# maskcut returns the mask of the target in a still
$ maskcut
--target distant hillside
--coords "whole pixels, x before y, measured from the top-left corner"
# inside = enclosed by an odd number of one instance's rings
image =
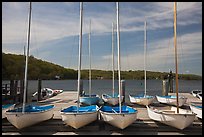
[[[56,79],[56,76],[59,76],[61,80],[62,79],[77,79],[77,71],[72,69],[68,69],[58,65],[37,59],[32,56],[29,57],[28,68],[28,79],[35,80],[39,78],[42,79]],[[2,79],[22,79],[24,76],[25,58],[23,55],[8,54],[2,53]]]
[[[48,80],[55,79],[59,77],[61,79],[77,79],[77,70],[64,68],[64,67],[49,62],[34,58],[35,57],[31,56],[29,57],[28,70],[28,79],[33,80],[39,79],[44,79]],[[24,75],[25,57],[22,55],[8,54],[2,53],[2,79],[4,80],[17,79],[23,79]],[[121,78],[124,79],[144,79],[144,71],[142,70],[134,71],[131,70],[127,71],[121,71]],[[92,70],[92,79],[112,79],[112,71],[98,70]],[[166,72],[157,72],[147,71],[147,79],[163,79],[169,74]],[[197,75],[189,74],[179,74],[179,79],[192,80],[202,80],[202,77]],[[81,74],[82,79],[88,79],[89,75],[88,74],[89,70],[83,70],[82,69]],[[115,77],[117,80],[117,70],[115,73]]]

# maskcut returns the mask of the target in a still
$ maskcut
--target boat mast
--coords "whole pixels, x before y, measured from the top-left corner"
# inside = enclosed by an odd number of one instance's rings
[[[112,90],[112,96],[114,96],[114,23],[112,23],[112,87],[113,85]]]
[[[78,83],[77,92],[78,90],[77,99],[77,113],[79,109],[79,98],[80,88],[80,84],[81,80],[80,82],[81,70],[81,56],[82,42],[82,21],[83,17],[82,19],[83,13],[83,2],[80,2],[80,27],[79,42],[79,53],[78,68]]]
[[[119,85],[119,102],[120,114],[121,112],[121,84],[120,69],[121,69],[120,66],[120,38],[119,23],[119,2],[116,2],[117,16],[117,38],[118,52],[118,77],[119,81],[118,79]]]
[[[177,99],[176,97],[177,101],[177,113],[179,113],[178,98],[178,69],[177,54],[177,34],[176,36],[177,32],[177,4],[178,3],[174,2],[174,40],[175,54],[175,59],[176,73],[176,95]]]
[[[91,97],[91,49],[90,44],[91,30],[91,21],[90,19],[90,23],[89,36],[89,65],[90,63],[89,72],[89,97]]]
[[[27,87],[27,76],[28,62],[29,52],[30,38],[30,32],[31,20],[31,16],[32,4],[30,1],[30,6],[29,11],[30,9],[29,14],[29,19],[28,34],[27,48],[26,59],[25,70],[24,85],[24,91],[23,102],[23,106],[22,111],[24,114],[25,110],[26,97]]]
[[[144,30],[145,28],[144,35],[144,77],[145,75],[144,80],[144,84],[145,84],[144,86],[145,90],[144,88],[145,92],[144,97],[146,97],[146,42],[147,44],[146,39],[146,29],[147,23],[145,19],[144,26]]]

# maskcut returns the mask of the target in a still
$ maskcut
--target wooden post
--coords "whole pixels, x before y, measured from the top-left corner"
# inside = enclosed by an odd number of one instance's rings
[[[23,97],[24,87],[24,80],[20,80],[20,103],[24,102],[23,101]]]
[[[162,94],[163,96],[167,96],[168,94],[168,83],[169,85],[168,80],[164,79],[166,80],[163,80],[162,87]]]
[[[123,103],[125,102],[125,80],[121,80],[121,96],[123,96],[122,104]]]
[[[14,103],[13,98],[14,100],[14,80],[10,80],[10,94],[9,98],[11,99],[9,103]]]
[[[6,97],[8,93],[8,88],[6,83],[5,85],[5,89],[4,87],[5,94],[4,92],[5,96]]]
[[[41,101],[42,100],[41,96],[41,92],[42,84],[41,79],[38,79],[38,92],[37,97],[38,95],[37,100],[37,101]]]
[[[80,80],[80,94],[78,95],[82,96],[84,94],[83,91],[83,80]]]
[[[18,84],[18,80],[15,80],[14,83],[14,88],[13,99],[13,103],[17,103],[17,90]]]
[[[169,93],[173,93],[173,77],[171,69],[170,72],[168,76],[169,84]]]

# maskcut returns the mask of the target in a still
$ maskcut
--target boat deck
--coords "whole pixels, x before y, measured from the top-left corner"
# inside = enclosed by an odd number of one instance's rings
[[[75,129],[71,127],[65,125],[61,119],[60,110],[67,107],[71,105],[76,105],[77,92],[73,91],[66,91],[58,95],[38,103],[42,105],[51,104],[55,105],[54,111],[54,115],[53,119],[39,123],[39,124],[19,130],[16,128],[5,119],[2,120],[2,135],[202,135],[202,120],[196,117],[193,123],[188,127],[183,130],[179,130],[175,128],[162,124],[162,123],[151,120],[148,116],[146,107],[135,104],[126,104],[133,107],[138,110],[137,119],[134,123],[130,125],[126,128],[122,130],[112,126],[100,120],[94,122],[79,129]],[[193,96],[189,93],[179,93],[188,98],[187,103],[183,107],[188,109],[189,102],[202,102],[201,100]],[[163,104],[161,104],[156,101],[152,104],[155,105],[166,106]],[[174,92],[170,94],[175,94]]]

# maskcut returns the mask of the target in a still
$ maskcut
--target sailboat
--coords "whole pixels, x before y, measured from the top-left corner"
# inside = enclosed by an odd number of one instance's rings
[[[201,103],[195,102],[191,102],[190,105],[189,105],[192,112],[195,113],[198,118],[202,119],[202,101]]]
[[[123,129],[125,128],[134,122],[137,118],[137,110],[131,107],[123,105],[122,107],[121,103],[121,99],[122,101],[121,95],[121,91],[120,68],[120,42],[119,37],[120,39],[119,30],[119,4],[117,1],[116,5],[117,13],[117,28],[118,52],[118,70],[119,94],[119,106],[112,107],[110,106],[103,106],[99,109],[100,115],[102,120],[118,128]]]
[[[96,105],[99,101],[99,96],[95,94],[91,94],[91,85],[92,87],[91,82],[91,52],[90,43],[91,29],[91,21],[90,19],[90,24],[89,39],[89,65],[90,63],[89,72],[89,94],[85,94],[81,96],[80,97],[80,103],[82,103],[86,105]]]
[[[202,100],[202,91],[201,93],[197,93],[197,97],[201,100]]]
[[[25,69],[25,73],[24,84],[25,82],[24,91],[23,106],[6,111],[6,116],[9,122],[17,128],[20,129],[36,124],[50,119],[53,117],[53,111],[54,105],[36,106],[38,105],[25,105],[26,101],[27,83],[27,75],[28,63],[29,51],[30,37],[30,33],[31,15],[32,5],[30,1],[29,23],[28,32],[28,41],[26,59]]]
[[[162,103],[176,106],[177,104],[177,96],[173,95],[162,96],[156,95],[156,98],[158,102]],[[179,96],[178,99],[178,106],[180,107],[184,105],[186,103],[187,99],[187,98],[183,96]]]
[[[154,96],[147,95],[146,90],[146,28],[147,24],[145,20],[144,24],[145,28],[144,26],[145,29],[144,34],[144,72],[145,78],[144,82],[145,84],[144,89],[145,87],[144,91],[144,95],[136,95],[138,96],[129,95],[129,98],[131,103],[135,103],[140,105],[144,105],[145,106],[151,104],[154,100],[155,99]]]
[[[114,23],[112,23],[112,95],[106,94],[102,94],[101,99],[102,97],[103,101],[109,104],[114,106],[118,104],[119,102],[119,98],[118,94],[115,94],[114,81]]]
[[[178,96],[172,95],[162,96],[156,95],[156,98],[158,102],[171,105],[177,106],[178,105],[180,107],[184,105],[186,103],[187,99],[186,97],[179,95]]]
[[[201,90],[195,89],[197,90],[192,90],[191,93],[194,97],[198,97],[197,96],[198,93],[202,93],[202,90]]]
[[[175,53],[175,57],[176,75],[176,99],[177,105],[176,107],[172,106],[168,106],[168,108],[159,108],[147,106],[148,116],[152,119],[156,121],[158,121],[165,124],[176,128],[181,130],[187,127],[191,124],[192,124],[195,118],[196,114],[189,110],[179,108],[179,104],[178,87],[178,77],[177,56],[177,52],[176,29],[176,10],[177,6],[175,1],[174,3],[174,37]]]
[[[76,129],[77,129],[90,123],[96,120],[97,120],[98,116],[98,106],[96,105],[85,106],[83,107],[79,105],[80,101],[79,103],[80,86],[81,68],[81,58],[82,40],[82,24],[83,6],[83,2],[80,2],[80,27],[79,44],[79,55],[78,76],[77,97],[77,106],[71,106],[67,108],[63,109],[60,111],[62,119],[66,125],[68,125]]]
[[[15,104],[4,104],[6,105],[2,105],[2,119],[5,118],[6,118],[6,113],[5,115],[6,111],[7,111],[14,108]]]

